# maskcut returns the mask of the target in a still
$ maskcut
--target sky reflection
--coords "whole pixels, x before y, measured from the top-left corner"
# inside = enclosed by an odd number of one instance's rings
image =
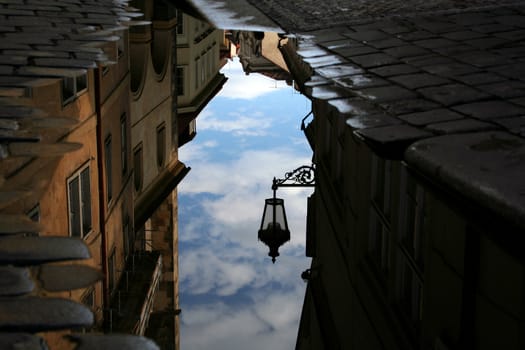
[[[305,237],[306,199],[313,189],[279,189],[278,196],[284,198],[292,239],[282,247],[275,266],[271,262],[267,247],[256,239],[265,198],[271,197],[271,181],[274,176],[283,177],[284,173],[304,164],[311,165],[311,152],[299,127],[301,119],[310,111],[310,102],[283,82],[277,82],[258,74],[245,75],[239,62],[235,60],[224,67],[223,72],[229,79],[219,94],[203,111],[197,119],[197,137],[190,143],[181,148],[179,158],[193,169],[179,187],[179,225],[181,324],[181,344],[183,349],[293,349],[296,340],[298,321],[303,300],[305,285],[299,275],[311,264],[304,254]]]

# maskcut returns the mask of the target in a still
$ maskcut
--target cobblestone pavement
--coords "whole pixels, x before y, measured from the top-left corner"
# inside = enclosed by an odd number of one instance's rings
[[[258,8],[288,32],[296,33],[333,27],[354,23],[358,23],[385,18],[400,17],[434,14],[443,12],[450,13],[458,12],[480,8],[487,8],[505,5],[525,5],[525,1],[513,0],[469,0],[465,1],[445,0],[325,0],[290,0],[286,1],[266,0],[247,0],[254,6]]]
[[[313,71],[313,76],[306,84],[315,98],[328,100],[347,97],[359,100],[359,109],[372,111],[366,114],[386,114],[390,117],[394,117],[393,124],[400,122],[438,134],[478,130],[505,129],[518,136],[525,137],[525,7],[508,6],[465,13],[435,14],[431,17],[409,17],[375,21],[364,24],[349,25],[309,32],[299,36],[299,58]]]
[[[284,2],[273,0],[247,0],[295,38],[298,50],[292,44],[283,46],[288,65],[304,94],[324,108],[324,112],[340,116],[353,132],[387,158],[404,159],[404,150],[413,150],[411,145],[426,139],[438,146],[428,154],[413,156],[415,168],[434,162],[440,149],[445,149],[450,140],[477,136],[478,145],[472,148],[463,147],[459,141],[455,149],[446,151],[446,156],[435,163],[437,169],[447,169],[449,178],[439,180],[450,184],[452,177],[456,191],[469,194],[475,202],[483,198],[483,204],[525,228],[525,204],[522,196],[517,198],[515,193],[525,193],[523,179],[525,165],[522,161],[500,165],[510,159],[525,158],[525,1],[502,0],[498,2],[486,0],[460,1],[442,0],[425,2],[420,0],[391,1],[291,0]],[[477,149],[494,150],[481,162]],[[446,157],[457,153],[461,155],[457,164]],[[487,164],[491,164],[491,171],[484,171]]]
[[[519,154],[524,159],[525,149],[525,7],[519,2],[510,5],[477,8],[472,11],[437,11],[419,16],[385,16],[378,20],[350,21],[348,16],[342,25],[344,14],[335,14],[332,21],[324,17],[319,30],[313,30],[314,26],[293,27],[274,18],[283,28],[296,28],[298,44],[297,59],[289,59],[297,81],[304,77],[305,94],[325,107],[324,114],[335,113],[362,139],[387,158],[408,160],[415,168],[434,176],[439,173],[438,169],[447,169],[447,177],[438,180],[452,184],[454,189],[507,218],[521,227],[525,227],[525,201],[515,193],[524,193],[523,177],[525,165],[522,161],[506,162]],[[459,140],[455,147],[448,149],[443,157],[436,156],[453,139]],[[470,148],[461,146],[461,142],[475,136],[478,144]],[[479,149],[495,151],[483,159],[479,158]],[[430,171],[424,166],[432,163],[436,166]],[[425,146],[419,149],[413,145],[419,142]],[[491,169],[487,172],[484,165],[490,165]],[[451,162],[452,154],[459,157]],[[409,160],[402,157],[413,155]]]

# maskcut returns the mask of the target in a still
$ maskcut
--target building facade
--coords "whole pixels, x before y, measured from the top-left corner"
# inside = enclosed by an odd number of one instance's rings
[[[13,29],[2,34],[2,58],[16,56],[11,66],[3,65],[0,73],[2,125],[21,130],[8,138],[2,149],[0,186],[2,195],[0,232],[25,239],[35,236],[53,244],[55,238],[63,238],[87,248],[83,254],[57,251],[54,260],[82,259],[91,270],[77,270],[85,276],[67,277],[56,287],[51,285],[52,278],[36,269],[33,278],[42,280],[36,294],[44,298],[59,299],[66,308],[70,299],[89,321],[80,318],[62,324],[58,331],[42,334],[50,348],[70,347],[70,339],[63,337],[71,327],[81,327],[92,333],[124,333],[153,338],[164,349],[179,349],[178,322],[178,292],[177,185],[190,170],[178,158],[176,33],[177,23],[175,7],[160,1],[137,1],[132,9],[125,4],[105,3],[99,7],[57,2],[55,6],[20,9],[6,5],[2,16]],[[106,338],[89,338],[92,346],[103,343],[111,347],[129,341],[139,348],[152,344],[143,337],[128,338],[115,336]],[[12,116],[22,121],[6,125]],[[68,265],[63,270],[74,274],[75,268]],[[19,249],[13,243],[5,249]]]
[[[238,55],[244,71],[247,75],[253,73],[257,73],[262,74],[276,80],[285,80],[290,86],[293,79],[285,62],[279,50],[279,47],[286,44],[287,40],[285,37],[273,32],[262,32],[234,31],[232,34],[232,40],[239,46]]]
[[[225,37],[224,30],[217,29],[207,22],[178,10],[177,15],[177,92],[177,110],[179,118],[178,128],[180,137],[179,144],[181,146],[195,138],[197,132],[196,119],[199,113],[206,105],[221,89],[227,79],[219,71],[226,63],[230,55],[229,43]]]
[[[303,123],[305,134],[312,148],[316,167],[316,189],[308,203],[307,254],[312,257],[312,265],[302,276],[307,280],[307,289],[299,327],[296,349],[490,349],[494,348],[519,349],[525,345],[524,282],[525,263],[519,247],[523,246],[524,215],[523,188],[523,157],[525,144],[518,128],[504,122],[505,116],[518,123],[523,109],[515,95],[489,89],[468,77],[490,78],[498,66],[466,67],[458,63],[436,66],[437,62],[449,61],[457,56],[444,56],[445,48],[421,48],[425,43],[410,40],[416,20],[397,20],[384,28],[375,22],[338,34],[311,33],[316,43],[300,42],[297,52],[292,45],[281,49],[303,92],[312,99],[314,118]],[[444,16],[419,25],[432,29],[431,36],[449,35],[447,31],[472,30],[465,16]],[[503,52],[483,48],[478,57],[505,57],[505,63],[512,59]],[[470,49],[467,43],[449,42],[458,56]],[[500,70],[499,87],[514,78]],[[326,55],[334,55],[332,63],[321,64]],[[389,54],[374,52],[384,43]],[[462,82],[458,91],[449,78]],[[390,31],[403,32],[394,40]],[[420,80],[410,82],[416,75]]]

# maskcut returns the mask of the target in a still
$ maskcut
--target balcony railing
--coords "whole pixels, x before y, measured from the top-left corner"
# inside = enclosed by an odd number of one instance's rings
[[[162,257],[159,252],[142,252],[134,254],[129,260],[123,273],[117,289],[113,295],[111,311],[110,331],[115,332],[122,332],[143,335],[147,327],[149,319],[153,306],[156,294],[158,290],[162,272]]]
[[[301,130],[304,132],[308,142],[312,150],[315,150],[315,126],[312,111],[311,111],[302,119],[301,124]],[[307,121],[308,117],[312,117],[312,118],[308,123]]]

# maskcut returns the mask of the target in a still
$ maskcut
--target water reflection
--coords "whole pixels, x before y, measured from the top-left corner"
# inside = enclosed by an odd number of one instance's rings
[[[180,296],[182,307],[181,341],[184,348],[199,349],[267,349],[291,349],[295,341],[305,286],[299,275],[310,264],[304,254],[305,236],[306,197],[311,190],[299,189],[284,190],[280,194],[286,201],[292,239],[280,249],[281,255],[275,265],[271,264],[267,248],[257,240],[257,230],[260,224],[264,200],[271,195],[271,179],[297,166],[311,162],[311,155],[304,136],[299,129],[301,118],[310,111],[310,103],[283,80],[276,81],[260,74],[246,75],[241,59],[236,58],[222,69],[228,80],[223,89],[198,117],[198,137],[180,150],[180,158],[192,166],[192,172],[179,187]]]
[[[288,201],[291,207],[290,226],[298,235],[284,248],[281,267],[268,266],[264,246],[257,244],[256,235],[263,197],[269,195],[271,178],[294,165],[308,162],[307,147],[298,129],[300,119],[310,108],[307,102],[291,88],[290,74],[272,59],[262,40],[271,37],[274,50],[280,38],[274,35],[241,34],[254,39],[256,61],[245,55],[247,66],[283,81],[277,82],[261,76],[245,77],[238,60],[225,66],[231,56],[230,43],[224,31],[177,11],[169,2],[137,0],[133,3],[141,12],[117,12],[108,4],[100,25],[86,28],[80,20],[77,24],[97,42],[76,49],[54,38],[37,56],[83,57],[87,61],[35,59],[6,61],[0,103],[3,144],[0,148],[0,232],[5,259],[1,264],[29,264],[80,258],[87,265],[57,266],[31,271],[4,267],[2,276],[19,276],[25,284],[2,295],[33,293],[36,299],[26,299],[43,305],[59,297],[63,306],[74,305],[85,317],[72,326],[86,327],[85,331],[145,335],[155,340],[162,349],[178,348],[178,273],[177,186],[190,170],[179,159],[191,163],[195,170],[181,197],[182,284],[186,303],[184,325],[188,331],[188,348],[208,347],[235,343],[241,348],[250,335],[272,334],[272,340],[289,346],[294,341],[303,287],[298,276],[307,264],[303,259],[304,239],[305,193],[290,192]],[[77,317],[53,305],[41,310],[57,312],[60,328],[49,324],[40,329],[70,328]],[[44,334],[50,348],[60,347],[69,341],[58,334]],[[6,299],[2,304],[9,323],[21,308]],[[67,7],[73,21],[84,18],[90,10]],[[209,109],[203,109],[225,84],[225,74],[233,80]],[[22,30],[9,40],[14,46],[27,39]],[[51,16],[48,20],[66,39],[69,34]],[[18,312],[22,323],[40,313]],[[197,134],[196,119],[200,115],[199,143],[189,143]],[[129,29],[118,21],[138,18]],[[205,329],[209,337],[191,337]],[[245,330],[239,338],[227,330],[237,331]],[[30,25],[30,16],[19,25]],[[76,246],[83,254],[72,255]],[[186,143],[187,147],[179,154],[178,148]]]

